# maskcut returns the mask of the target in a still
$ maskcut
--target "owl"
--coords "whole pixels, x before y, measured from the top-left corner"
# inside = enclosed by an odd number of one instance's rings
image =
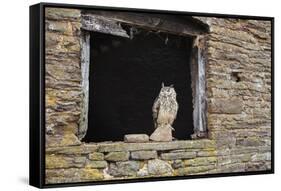
[[[176,98],[176,92],[173,86],[174,85],[169,86],[165,86],[162,82],[162,87],[158,96],[155,100],[152,109],[152,113],[153,117],[154,125],[155,128],[162,127],[169,127],[173,129],[171,130],[174,130],[172,126],[173,123],[176,118],[178,109],[178,104]]]

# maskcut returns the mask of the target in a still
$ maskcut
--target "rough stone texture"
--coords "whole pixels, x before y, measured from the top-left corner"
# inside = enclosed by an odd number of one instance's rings
[[[105,160],[110,161],[125,161],[129,159],[129,154],[130,156],[129,152],[112,152],[108,153],[105,157]]]
[[[104,176],[103,176],[102,172],[96,169],[86,168],[70,168],[66,169],[47,169],[46,172],[46,184],[63,183],[81,182],[92,181],[103,180]]]
[[[165,160],[171,160],[180,159],[184,159],[195,158],[196,156],[196,152],[175,152],[173,153],[165,153],[161,154],[161,158]]]
[[[72,167],[83,167],[85,163],[86,159],[85,157],[68,157],[61,155],[57,155],[51,154],[53,155],[46,155],[46,168],[49,169],[69,168]]]
[[[102,153],[95,152],[90,154],[89,153],[89,158],[90,160],[94,160],[99,161],[100,160],[104,160],[104,154]]]
[[[157,158],[157,152],[155,151],[133,151],[135,152],[131,152],[131,158],[133,159],[137,159],[144,160]]]
[[[126,141],[136,143],[113,142],[84,144],[78,139],[79,125],[81,114],[81,103],[83,99],[81,84],[81,11],[73,9],[47,8],[45,12],[46,20],[45,34],[46,56],[45,86],[46,122],[46,184],[116,179],[135,178],[161,176],[183,176],[193,174],[205,174],[271,170],[271,23],[267,21],[246,20],[204,17],[194,17],[209,26],[210,33],[206,36],[206,67],[207,116],[208,138],[195,140],[164,142],[147,142],[147,137],[137,138],[133,141],[127,141],[131,138],[125,138]]]
[[[150,175],[154,175],[159,176],[163,175],[167,176],[172,175],[173,171],[173,169],[170,164],[162,160],[156,159],[152,160],[149,160],[148,163],[148,172]]]
[[[217,165],[208,173],[231,172],[239,172],[255,170],[266,170],[270,169],[270,165],[266,166],[267,160],[265,160],[270,158],[271,120],[271,25],[270,21],[265,21],[230,19],[208,18],[197,18],[209,25],[210,31],[207,42],[208,50],[207,81],[208,103],[208,122],[209,138],[217,141],[216,153],[208,156],[213,156],[220,155],[217,160]],[[263,162],[259,163],[253,162],[258,156],[268,156],[264,158],[261,157]],[[197,156],[206,156],[207,153],[200,152]]]
[[[51,147],[46,149],[46,153],[48,154],[52,154],[52,153],[56,154],[73,155],[90,154],[88,153],[96,152],[98,148],[99,147],[95,144],[83,144],[78,146],[74,146],[56,147]]]
[[[199,174],[203,173],[207,174],[208,172],[209,171],[215,169],[215,165],[206,165],[204,166],[188,167],[184,168],[180,168],[174,173],[177,175],[181,176],[195,174]]]
[[[149,141],[149,136],[145,134],[127,134],[129,135],[125,135],[124,138],[124,142],[138,143],[147,142]]]
[[[172,136],[172,128],[168,125],[169,126],[165,126],[156,128],[154,132],[150,135],[149,139],[153,141],[163,142],[172,141],[173,137]]]
[[[136,161],[127,161],[123,162],[111,163],[109,167],[109,173],[110,175],[119,177],[120,176],[136,176],[136,174],[140,167],[140,163]]]
[[[122,142],[108,143],[102,143],[98,144],[98,151],[101,152],[125,151],[129,151],[150,150],[155,150],[162,151],[184,149],[191,149],[210,148],[214,148],[215,146],[215,141],[206,139],[200,139],[202,140],[184,141],[176,141],[161,143],[163,142],[153,142],[138,144],[140,143],[126,143]]]
[[[142,168],[137,172],[137,176],[140,177],[142,177],[149,176],[147,164],[144,164]]]
[[[46,49],[45,48],[46,56],[45,88],[46,96],[46,127],[49,133],[46,136],[46,147],[56,147],[81,144],[77,137],[78,127],[78,122],[80,114],[81,92],[80,83],[81,79],[80,64],[80,16],[81,18],[80,10],[55,8],[46,8],[45,14],[46,20],[45,35],[46,43],[45,41]]]
[[[199,158],[184,160],[184,165],[188,167],[189,166],[203,166],[211,164],[215,164],[217,162],[217,158],[215,157],[197,157]]]
[[[107,162],[105,161],[88,161],[86,164],[86,168],[92,168],[99,169],[103,169],[107,167]]]
[[[171,165],[172,165],[173,169],[176,169],[184,167],[184,164],[182,160],[174,160]]]
[[[210,113],[230,114],[240,114],[242,111],[242,100],[236,99],[213,99],[211,101],[209,109]]]

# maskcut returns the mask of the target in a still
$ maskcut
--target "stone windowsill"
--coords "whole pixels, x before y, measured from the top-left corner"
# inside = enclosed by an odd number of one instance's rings
[[[93,152],[102,152],[123,151],[127,151],[150,150],[155,150],[160,151],[180,149],[208,149],[206,148],[214,149],[215,147],[215,141],[213,140],[205,139],[202,139],[198,140],[182,140],[167,142],[156,142],[136,143],[114,142],[87,143],[82,143],[81,145],[60,147],[48,148],[46,149],[46,153],[56,153],[67,154],[76,153],[85,154]]]

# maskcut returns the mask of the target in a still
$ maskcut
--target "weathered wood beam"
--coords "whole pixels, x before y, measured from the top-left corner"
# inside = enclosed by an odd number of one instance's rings
[[[86,134],[88,127],[88,118],[89,98],[89,79],[90,59],[90,35],[87,31],[82,33],[81,44],[81,70],[82,82],[81,84],[83,97],[82,95],[81,112],[79,123],[79,125],[78,136],[79,140],[83,139]]]
[[[124,23],[145,28],[150,30],[154,30],[164,32],[180,35],[196,36],[204,34],[208,32],[208,30],[204,24],[199,21],[196,21],[191,17],[182,16],[166,15],[143,13],[119,12],[105,11],[97,11],[93,12],[85,12],[83,18],[88,18],[88,20],[95,20],[96,17],[106,19],[112,23],[121,22],[119,23]]]
[[[194,134],[191,135],[192,139],[202,138],[206,138],[207,136],[207,104],[206,81],[206,66],[205,68],[206,62],[206,39],[204,35],[202,36],[197,36],[194,40],[193,44],[193,48],[191,64],[192,89],[193,101],[193,105],[194,109],[193,112],[193,116]]]
[[[129,36],[125,30],[119,25],[118,26],[117,22],[111,19],[106,18],[106,17],[95,15],[96,16],[90,15],[82,15],[82,20],[81,22],[82,24],[81,28],[85,30],[99,32],[103,33],[108,34],[125,37],[129,38]]]

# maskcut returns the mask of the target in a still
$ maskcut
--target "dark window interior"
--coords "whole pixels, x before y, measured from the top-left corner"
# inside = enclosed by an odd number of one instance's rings
[[[89,106],[88,125],[88,131],[83,141],[88,142],[113,141],[122,141],[125,134],[144,133],[150,135],[154,130],[152,116],[152,105],[161,88],[161,83],[164,82],[166,86],[173,84],[177,93],[177,99],[179,106],[178,114],[173,126],[175,130],[172,135],[177,139],[182,140],[190,139],[190,136],[193,132],[193,112],[191,82],[190,71],[190,60],[192,45],[192,39],[169,34],[137,29],[132,39],[99,33],[92,33],[90,45],[91,49],[90,62]]]

